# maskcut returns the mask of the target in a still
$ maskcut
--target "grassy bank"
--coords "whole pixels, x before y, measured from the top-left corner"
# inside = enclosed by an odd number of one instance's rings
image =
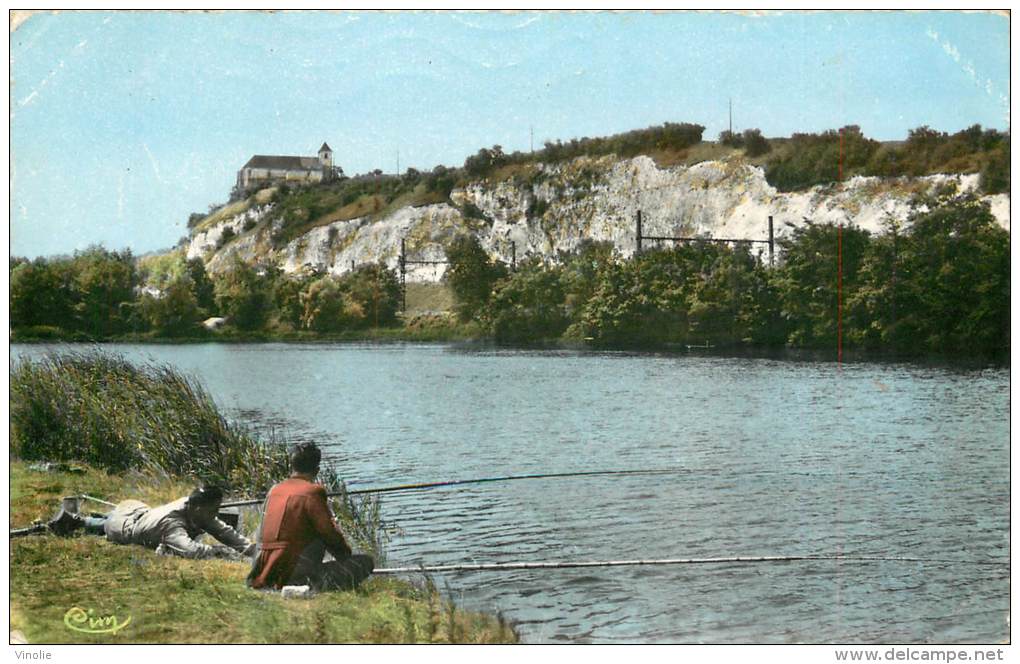
[[[82,535],[65,539],[43,534],[10,541],[11,629],[20,631],[29,643],[512,643],[518,640],[512,628],[495,617],[464,612],[441,598],[426,584],[415,584],[393,578],[373,577],[355,592],[325,593],[308,600],[283,599],[279,594],[254,591],[244,586],[247,564],[219,560],[199,561],[159,556],[141,547],[116,545],[98,537]],[[188,493],[189,484],[139,473],[113,474],[85,466],[82,473],[32,471],[24,461],[11,461],[11,527],[52,516],[61,496],[84,493],[114,501],[131,497],[156,505]],[[75,606],[98,616],[115,616],[124,627],[114,633],[90,634],[74,631],[65,624],[65,614]],[[85,509],[99,507],[90,502]]]
[[[47,534],[13,539],[10,548],[12,627],[33,643],[115,642],[120,643],[206,643],[515,642],[514,630],[492,616],[463,613],[441,598],[425,579],[418,586],[398,579],[374,577],[355,592],[323,594],[309,600],[283,600],[278,594],[253,591],[244,586],[247,564],[217,560],[199,561],[162,557],[142,547],[113,545],[103,538],[83,535],[65,539]],[[113,354],[94,352],[52,354],[40,360],[17,361],[10,370],[11,452],[10,491],[11,528],[50,518],[63,496],[87,494],[114,503],[131,497],[155,506],[188,494],[197,482],[212,480],[227,487],[232,497],[253,495],[287,475],[286,450],[280,442],[263,440],[223,417],[201,383],[167,365],[133,364]],[[346,496],[332,500],[332,510],[354,548],[384,560],[385,531],[377,497]],[[83,633],[72,629],[75,608],[98,617],[115,616],[122,628],[110,633]],[[246,510],[241,529],[251,538],[260,520],[255,510]],[[319,478],[333,491],[343,486],[329,468]],[[102,504],[89,502],[84,509],[102,511]],[[38,461],[61,461],[47,470]]]

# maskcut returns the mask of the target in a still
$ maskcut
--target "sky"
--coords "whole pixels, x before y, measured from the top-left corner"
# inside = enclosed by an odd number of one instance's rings
[[[326,141],[346,174],[459,165],[479,148],[500,144],[506,152],[541,147],[544,141],[606,135],[671,122],[704,124],[706,140],[715,140],[728,123],[728,103],[732,97],[734,129],[759,128],[768,137],[858,124],[868,137],[899,141],[921,124],[949,133],[973,125],[1009,130],[1009,20],[995,14],[955,12],[567,12],[191,12],[71,11],[35,13],[10,33],[10,254],[30,257],[68,254],[95,244],[140,254],[172,247],[185,234],[188,215],[226,201],[239,168],[254,154],[313,156]]]

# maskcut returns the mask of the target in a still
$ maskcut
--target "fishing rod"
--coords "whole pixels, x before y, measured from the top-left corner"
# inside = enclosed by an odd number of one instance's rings
[[[349,495],[384,493],[406,491],[423,490],[440,487],[533,479],[543,479],[590,476],[674,474],[688,472],[686,469],[677,469],[644,469],[593,471],[529,474],[421,483],[406,484],[386,487],[358,489],[326,493],[330,497]],[[221,504],[220,508],[238,507],[256,505],[261,504],[265,497],[261,498],[230,502]]]
[[[870,555],[792,555],[790,556],[742,556],[703,558],[686,558],[639,560],[528,562],[460,564],[382,568],[373,570],[373,574],[394,574],[524,570],[535,569],[592,568],[599,567],[687,565],[702,564],[739,564],[805,561],[874,562],[884,561],[987,566],[1009,566],[1009,561],[990,560],[984,561],[915,557],[882,556]]]

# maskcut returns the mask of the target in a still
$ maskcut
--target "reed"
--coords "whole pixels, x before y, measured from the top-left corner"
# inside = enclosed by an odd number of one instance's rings
[[[365,494],[352,496],[347,492],[346,485],[331,467],[320,470],[318,481],[326,487],[327,492],[340,494],[329,500],[332,511],[345,535],[353,547],[373,557],[376,567],[382,567],[385,562],[385,551],[388,540],[388,526],[382,518],[379,495]]]
[[[15,362],[10,371],[10,453],[24,460],[80,461],[115,473],[133,469],[166,476],[216,482],[244,492],[263,491],[288,472],[287,455],[284,445],[259,440],[241,425],[225,419],[200,381],[164,364],[134,364],[117,355],[98,351],[76,352],[67,351]]]

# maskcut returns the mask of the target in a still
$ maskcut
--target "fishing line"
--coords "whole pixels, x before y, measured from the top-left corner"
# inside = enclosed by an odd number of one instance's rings
[[[590,476],[675,474],[689,472],[685,469],[640,469],[638,470],[618,470],[531,474],[433,482],[408,484],[385,487],[347,490],[327,493],[329,497],[348,495],[371,494],[420,490],[442,487],[473,484],[512,481],[530,479],[543,479]],[[261,504],[265,497],[262,498],[231,502],[221,504],[220,508],[248,506]]]
[[[793,555],[791,556],[742,556],[703,558],[686,558],[639,560],[526,562],[462,564],[381,568],[373,570],[373,574],[438,573],[449,572],[498,571],[538,569],[589,568],[600,567],[639,566],[691,565],[698,564],[739,564],[805,561],[876,562],[884,561],[983,566],[1009,566],[1009,561],[992,560],[982,561],[916,557],[879,556],[871,555]]]

